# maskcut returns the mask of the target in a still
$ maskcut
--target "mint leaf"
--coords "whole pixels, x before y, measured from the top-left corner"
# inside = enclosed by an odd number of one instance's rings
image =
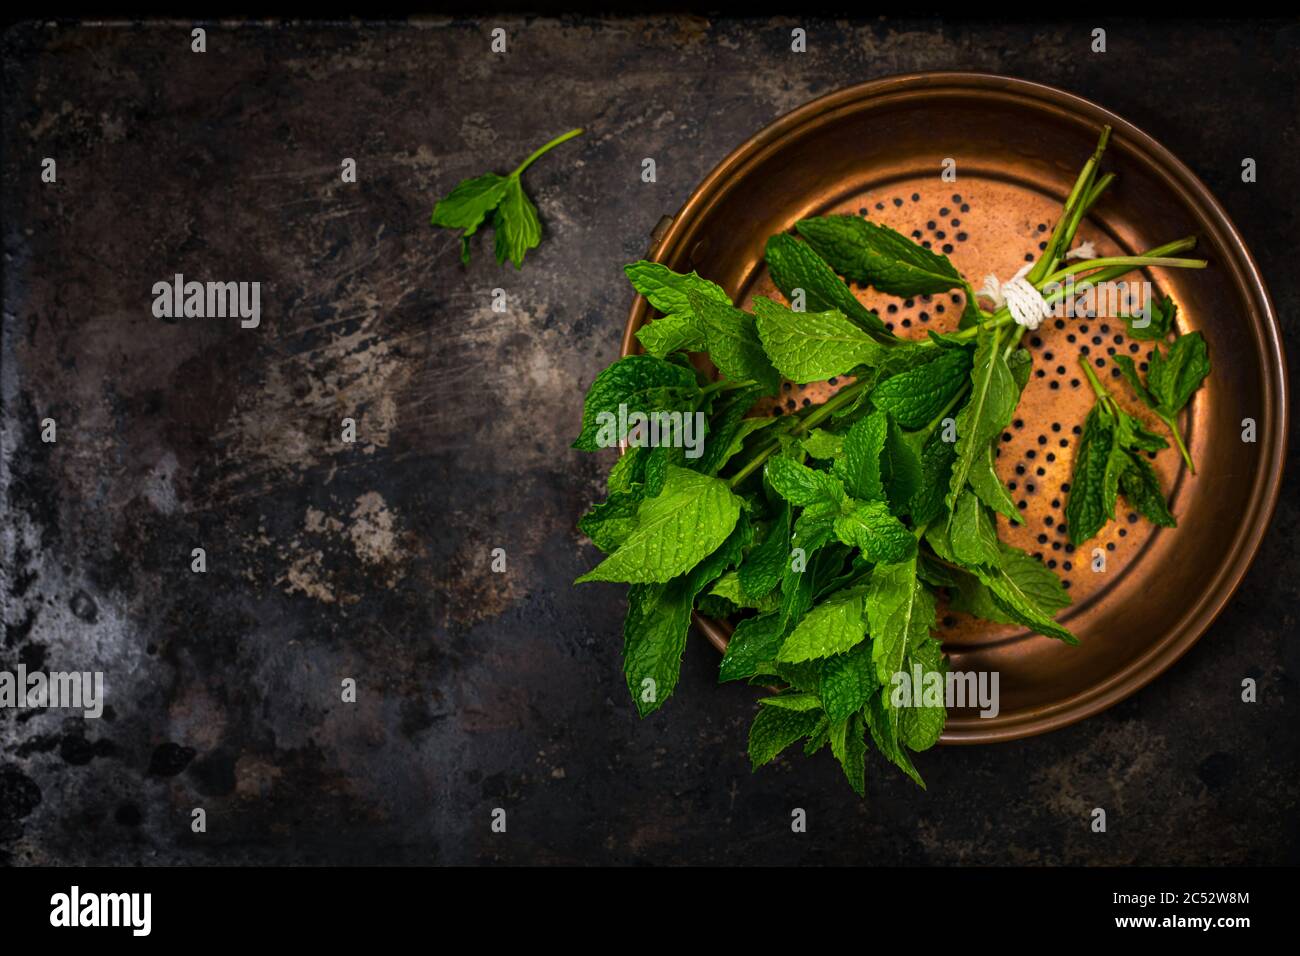
[[[774,613],[744,619],[738,624],[729,641],[719,671],[719,683],[752,677],[774,660],[785,638],[785,616],[781,613]]]
[[[609,553],[616,550],[637,525],[637,514],[643,495],[639,492],[614,492],[606,501],[596,505],[578,521],[578,527],[602,552]]]
[[[624,271],[634,288],[663,316],[648,323],[636,332],[637,338],[649,354],[661,357],[675,351],[693,351],[705,348],[705,333],[703,325],[694,312],[690,300],[692,294],[730,306],[732,302],[723,289],[695,273],[679,274],[658,263],[643,260],[624,267]]]
[[[523,172],[541,156],[560,144],[582,133],[583,129],[574,129],[552,140],[534,152],[518,167],[507,176],[490,173],[462,181],[443,199],[436,203],[430,220],[433,226],[461,229],[461,262],[467,265],[469,261],[469,240],[491,213],[495,232],[495,252],[498,266],[508,260],[520,269],[526,252],[540,244],[541,226],[535,207],[524,192],[520,178]]]
[[[775,589],[779,583],[791,549],[790,541],[791,529],[790,525],[791,513],[789,506],[785,505],[769,528],[762,542],[753,549],[740,566],[737,574],[743,595],[752,599],[763,597]]]
[[[837,272],[848,279],[869,284],[887,294],[906,297],[944,292],[964,285],[961,276],[946,257],[933,253],[888,227],[851,215],[839,215],[803,220],[797,223],[797,229],[819,255]]]
[[[822,660],[819,678],[819,693],[828,718],[833,722],[841,721],[864,706],[870,697],[880,686],[871,657],[871,647],[869,642],[861,642],[845,653],[837,654]]]
[[[620,405],[626,405],[626,413],[637,412],[648,415],[658,411],[690,413],[694,411],[700,399],[700,392],[694,372],[671,362],[645,355],[625,356],[601,372],[592,383],[585,398],[581,433],[572,446],[578,450],[595,451],[603,447],[615,447],[620,436],[605,415],[612,415],[617,422],[620,415]]]
[[[535,206],[524,193],[519,178],[513,177],[508,180],[504,194],[496,210],[494,219],[495,241],[495,255],[499,266],[509,259],[517,269],[521,268],[525,253],[541,243],[541,226]]]
[[[855,498],[864,501],[884,501],[885,493],[881,459],[888,437],[889,422],[886,413],[878,411],[853,423],[843,440],[843,455],[834,460],[833,473],[843,481],[846,491]]]
[[[1119,317],[1127,324],[1130,337],[1136,340],[1156,341],[1165,339],[1173,327],[1177,312],[1177,308],[1170,297],[1166,296],[1158,302],[1150,303],[1150,314],[1145,316],[1124,314]]]
[[[769,762],[794,742],[815,732],[824,716],[818,711],[794,711],[773,707],[760,707],[750,730],[748,751],[753,771]]]
[[[753,303],[757,330],[764,351],[781,374],[797,383],[821,381],[844,374],[860,364],[875,365],[880,359],[885,348],[837,310],[797,313],[764,297],[757,297]]]
[[[967,566],[984,565],[995,566],[1000,563],[1001,554],[995,525],[978,498],[969,491],[964,491],[959,495],[954,513],[948,527],[952,550],[958,561]]]
[[[900,741],[899,713],[889,705],[890,686],[885,686],[880,692],[874,695],[862,712],[868,729],[877,748],[883,755],[905,773],[921,788],[925,789],[924,782],[915,768]]]
[[[689,296],[692,310],[704,329],[705,340],[710,359],[732,381],[752,381],[762,389],[762,394],[776,394],[780,385],[780,377],[765,353],[755,325],[755,317],[728,304],[721,303],[692,292]]]
[[[820,428],[814,428],[799,443],[811,458],[824,460],[838,457],[843,454],[845,437]]]
[[[795,289],[803,289],[806,309],[815,312],[837,310],[863,330],[884,336],[890,336],[878,316],[862,305],[850,289],[837,277],[832,269],[807,245],[786,234],[778,234],[769,238],[765,251],[766,264],[774,283],[788,301],[794,301]]]
[[[841,480],[825,472],[812,469],[788,458],[777,457],[768,461],[765,467],[765,476],[775,492],[791,504],[802,507],[820,504],[833,504],[837,511],[845,499],[845,490]]]
[[[1096,535],[1114,513],[1114,501],[1107,483],[1107,474],[1115,444],[1115,431],[1112,417],[1098,404],[1088,413],[1080,439],[1076,447],[1074,465],[1066,511],[1069,540],[1076,545],[1082,544]]]
[[[885,502],[855,502],[849,511],[834,518],[834,533],[843,543],[857,547],[868,562],[892,562],[902,560],[915,552],[916,539],[898,519],[891,514]]]
[[[432,226],[461,229],[461,260],[464,265],[469,263],[469,240],[489,214],[493,212],[506,193],[510,180],[493,173],[488,173],[481,176],[465,180],[458,184],[447,197],[436,204],[431,217]]]
[[[904,429],[916,429],[925,426],[938,416],[967,384],[967,378],[971,369],[971,353],[965,349],[943,349],[933,361],[884,380],[872,390],[871,399],[876,407],[888,411]]]
[[[755,419],[745,419],[761,391],[756,387],[734,389],[717,403],[703,440],[702,454],[693,464],[694,469],[706,474],[716,474],[740,448],[746,435],[771,422],[771,418]]]
[[[637,513],[637,526],[623,541],[617,550],[575,583],[590,581],[617,581],[637,583],[665,582],[693,567],[726,539],[736,525],[740,511],[740,501],[721,480],[670,464],[662,493],[642,502]]]
[[[1169,509],[1157,475],[1149,463],[1139,455],[1130,455],[1126,468],[1120,474],[1119,491],[1133,508],[1154,524],[1164,527],[1175,527],[1177,523]]]
[[[1199,332],[1190,332],[1178,337],[1164,354],[1158,348],[1150,360],[1146,387],[1157,402],[1157,411],[1167,417],[1172,417],[1184,407],[1210,371],[1206,343]]]
[[[829,723],[829,738],[833,754],[840,763],[847,779],[855,793],[860,797],[865,796],[865,731],[860,715],[855,713],[846,719]]]
[[[954,464],[946,503],[951,510],[966,484],[974,462],[985,453],[987,445],[997,436],[1010,420],[1019,398],[1019,393],[1003,355],[998,332],[981,328],[971,374],[971,392],[969,400],[956,417],[957,440],[956,445],[957,458]]]
[[[759,704],[791,711],[822,711],[821,701],[816,694],[805,692],[781,694],[760,699]]]
[[[942,441],[942,431],[936,428],[930,435],[922,449],[921,458],[921,478],[909,505],[911,519],[918,528],[932,523],[944,513],[946,493],[951,479],[951,468],[956,456],[954,443]]]
[[[901,669],[908,650],[928,638],[935,622],[935,605],[933,596],[918,578],[916,558],[914,553],[909,559],[890,564],[880,564],[874,570],[867,592],[866,609],[872,641],[872,656],[880,682],[888,688],[894,674]]]
[[[946,721],[946,708],[942,700],[936,704],[927,704],[925,690],[932,674],[937,674],[941,680],[946,673],[946,669],[940,644],[932,639],[927,639],[910,654],[905,662],[905,669],[913,675],[913,697],[910,706],[900,709],[898,724],[900,739],[909,749],[920,752],[929,749],[938,742]],[[916,667],[920,667],[921,683],[915,683]]]
[[[828,657],[848,650],[865,638],[864,595],[862,589],[850,589],[835,593],[806,613],[786,640],[777,655],[777,661],[794,663]]]
[[[1016,523],[1023,524],[1025,520],[1016,507],[1015,502],[997,474],[995,468],[993,443],[986,443],[984,450],[976,454],[972,460],[967,478],[968,484],[978,497],[987,505]]]

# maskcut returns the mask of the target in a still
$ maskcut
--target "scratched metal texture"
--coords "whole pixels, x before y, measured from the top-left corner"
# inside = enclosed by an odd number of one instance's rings
[[[877,760],[869,764],[868,799],[854,799],[828,754],[790,757],[751,775],[744,751],[755,691],[715,684],[717,654],[700,638],[689,642],[680,688],[660,714],[638,721],[620,675],[622,587],[569,585],[597,556],[573,523],[599,492],[608,459],[570,451],[585,385],[615,357],[630,294],[619,267],[643,253],[649,232],[727,152],[773,118],[819,94],[876,76],[928,69],[979,69],[1046,81],[1096,100],[1147,129],[1202,175],[1241,228],[1260,262],[1296,355],[1300,33],[1295,22],[1107,22],[1109,53],[1088,54],[1090,23],[648,19],[429,20],[416,23],[209,25],[207,54],[189,52],[189,23],[16,25],[3,34],[3,496],[0,669],[104,670],[109,708],[99,721],[62,712],[0,711],[0,862],[29,863],[1277,863],[1298,861],[1297,469],[1291,467],[1271,534],[1238,595],[1207,636],[1159,681],[1103,715],[1040,739],[922,754],[925,793]],[[462,269],[453,237],[427,225],[432,202],[463,177],[512,167],[538,143],[579,124],[590,130],[527,173],[547,234],[521,272],[497,267],[483,241]],[[262,282],[262,327],[218,319],[154,320],[150,287],[179,272],[190,278]],[[487,32],[507,28],[509,53],[489,55]],[[808,29],[808,53],[788,52],[792,26]],[[1259,703],[1238,702],[1242,677],[1259,681]],[[1091,808],[1107,808],[1109,833],[1089,832]],[[1240,183],[1242,157],[1258,160],[1259,183]],[[58,443],[39,442],[38,421],[56,418]],[[58,184],[38,180],[44,156],[57,158]],[[340,182],[341,158],[357,159],[359,183]],[[190,573],[191,548],[206,548],[208,572]],[[356,418],[358,442],[338,441],[342,418]],[[808,833],[790,833],[793,807],[808,811]],[[658,182],[639,182],[642,158],[656,158]],[[488,571],[494,547],[507,550],[507,573]],[[341,703],[340,681],[355,678],[359,701]],[[507,833],[490,832],[495,807],[507,810]],[[207,833],[189,829],[194,807],[206,809]],[[506,290],[508,311],[491,311],[491,289]]]

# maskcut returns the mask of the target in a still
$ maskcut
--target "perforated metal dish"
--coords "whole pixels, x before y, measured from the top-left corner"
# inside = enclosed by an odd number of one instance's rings
[[[1182,417],[1197,475],[1170,449],[1153,460],[1181,527],[1161,531],[1125,512],[1086,548],[1105,548],[1106,570],[1096,574],[1060,531],[1076,436],[1093,398],[1077,362],[1083,354],[1133,414],[1148,417],[1112,371],[1114,350],[1144,362],[1151,344],[1130,342],[1106,308],[1092,317],[1050,320],[1027,343],[1036,369],[1000,450],[997,465],[1027,520],[1023,527],[998,519],[1003,539],[1041,556],[1066,582],[1075,603],[1060,617],[1083,642],[1075,649],[1011,626],[989,624],[940,608],[941,638],[954,670],[1000,672],[1001,711],[988,720],[967,709],[950,711],[944,743],[991,742],[1044,732],[1092,715],[1131,694],[1171,665],[1205,631],[1232,594],[1254,555],[1278,497],[1287,431],[1285,365],[1272,303],[1247,248],[1222,209],[1191,171],[1142,131],[1091,102],[1050,87],[995,75],[942,73],[901,76],[867,83],[823,97],[781,118],[734,151],[701,184],[676,216],[660,224],[649,257],[679,271],[697,270],[746,305],[756,295],[775,294],[761,256],[767,238],[808,216],[845,212],[869,216],[944,252],[977,287],[988,272],[1006,279],[1041,248],[1079,169],[1106,123],[1114,130],[1102,167],[1119,177],[1079,232],[1104,254],[1138,252],[1192,233],[1202,238],[1196,254],[1211,261],[1206,271],[1150,270],[1143,276],[1179,304],[1179,330],[1200,329],[1208,344],[1214,372]],[[899,301],[862,289],[858,296],[904,337],[955,328],[963,297],[959,293]],[[821,401],[843,383],[786,387],[773,414]],[[635,332],[654,312],[640,296],[634,301],[623,340],[624,355],[638,350]],[[724,650],[731,625],[696,616],[696,623],[715,646]],[[1256,442],[1242,442],[1243,419],[1256,422]],[[940,179],[946,160],[956,161],[956,181]]]

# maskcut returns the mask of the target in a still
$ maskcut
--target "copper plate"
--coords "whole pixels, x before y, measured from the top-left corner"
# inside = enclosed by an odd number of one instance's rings
[[[998,465],[1028,520],[1021,528],[1001,523],[1002,537],[1055,563],[1076,603],[1060,617],[1082,640],[1076,649],[1013,627],[977,622],[941,608],[942,636],[953,669],[1000,673],[1001,713],[985,720],[968,710],[950,711],[944,743],[983,743],[1043,733],[1096,713],[1131,694],[1169,667],[1207,629],[1238,585],[1257,549],[1278,498],[1287,431],[1285,364],[1273,306],[1256,265],[1228,216],[1193,173],[1147,134],[1102,107],[1061,90],[1008,77],[963,73],[931,73],[886,78],[830,94],[787,114],[735,150],[709,174],[670,223],[661,223],[648,257],[681,272],[694,269],[726,288],[740,305],[773,289],[761,259],[765,240],[804,217],[835,212],[860,212],[941,248],[977,287],[990,271],[1006,280],[1038,249],[1104,123],[1115,130],[1102,167],[1119,177],[1081,232],[1105,253],[1139,251],[1193,233],[1210,268],[1197,272],[1151,269],[1144,277],[1179,303],[1179,330],[1199,329],[1207,339],[1214,372],[1182,418],[1197,473],[1188,473],[1172,449],[1154,461],[1171,496],[1178,529],[1157,530],[1124,512],[1086,549],[1070,552],[1059,530],[1076,435],[1092,399],[1077,363],[1084,347],[1090,360],[1133,347],[1108,310],[1044,325],[1032,350],[1036,370],[1001,446]],[[961,302],[947,295],[902,303],[857,290],[903,336],[954,327]],[[622,354],[639,350],[634,333],[654,312],[637,296],[627,321]],[[822,385],[782,393],[784,407],[822,400],[834,388]],[[715,646],[724,650],[731,627],[699,616],[696,623]],[[1131,411],[1141,414],[1107,362],[1101,374]],[[1093,546],[1105,548],[1106,571],[1093,573],[1088,557]],[[1242,440],[1243,419],[1256,421],[1256,442]],[[956,162],[955,183],[939,177],[948,158]]]

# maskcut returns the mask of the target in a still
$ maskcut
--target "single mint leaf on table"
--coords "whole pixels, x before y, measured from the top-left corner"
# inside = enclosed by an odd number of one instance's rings
[[[692,568],[721,544],[736,526],[740,513],[740,501],[721,480],[670,464],[661,494],[640,503],[636,528],[626,536],[617,550],[576,582],[609,581],[636,583],[666,582]]]
[[[886,348],[836,310],[816,312],[795,312],[767,298],[757,296],[752,304],[762,348],[780,373],[793,382],[804,384],[843,375],[859,364],[875,365],[880,361]]]
[[[806,309],[813,312],[839,311],[860,328],[877,335],[893,338],[877,315],[861,304],[852,291],[809,246],[786,234],[777,234],[768,239],[765,252],[767,266],[774,283],[786,299],[793,302],[796,289],[803,289]]]
[[[797,230],[830,267],[849,280],[866,283],[887,294],[903,297],[941,293],[964,285],[961,275],[946,257],[926,249],[888,227],[851,215],[837,215],[803,220],[797,223]]]
[[[1149,362],[1146,387],[1157,402],[1157,411],[1165,417],[1173,417],[1184,407],[1210,371],[1206,343],[1199,332],[1189,332],[1178,337],[1165,353],[1156,349]]]
[[[526,252],[540,244],[541,226],[535,207],[524,192],[520,178],[523,172],[542,155],[564,142],[582,133],[583,129],[575,129],[556,138],[534,152],[511,173],[505,176],[490,173],[464,180],[454,188],[450,194],[435,205],[431,218],[431,225],[461,230],[461,259],[463,264],[469,264],[469,239],[491,214],[495,231],[495,252],[498,266],[508,260],[520,269]]]

